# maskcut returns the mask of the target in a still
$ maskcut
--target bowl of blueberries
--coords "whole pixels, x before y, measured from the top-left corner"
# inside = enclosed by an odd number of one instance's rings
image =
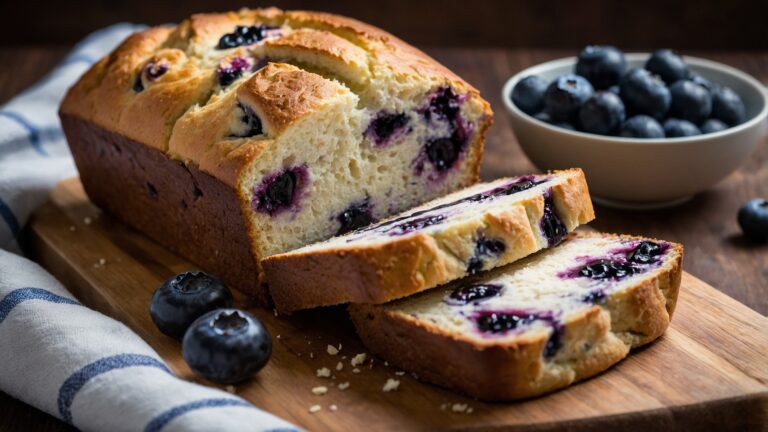
[[[525,69],[508,80],[503,88],[502,98],[511,118],[513,130],[523,150],[535,165],[541,170],[580,167],[585,171],[593,197],[600,204],[623,208],[658,208],[679,204],[718,183],[741,165],[761,141],[765,133],[768,110],[768,94],[762,84],[744,72],[713,61],[680,55],[666,48],[655,52],[625,54],[612,46],[587,46],[578,56],[552,61]]]

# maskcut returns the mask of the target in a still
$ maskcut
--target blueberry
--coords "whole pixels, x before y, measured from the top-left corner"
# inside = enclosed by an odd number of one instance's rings
[[[538,113],[533,116],[536,119],[555,126],[569,130],[576,131],[575,127],[571,124],[567,122],[561,121],[554,121],[550,115],[547,112],[543,111]]]
[[[688,80],[681,80],[676,82],[669,88],[672,99],[670,110],[670,115],[674,117],[689,121],[695,124],[699,124],[709,117],[712,107],[712,99],[708,90],[702,86]]]
[[[239,78],[247,71],[251,69],[254,64],[246,58],[238,56],[226,62],[222,62],[217,69],[217,78],[221,87],[226,87]]]
[[[545,194],[543,214],[540,223],[540,228],[543,235],[547,240],[550,247],[559,244],[565,237],[568,233],[567,228],[563,223],[557,214],[551,193]]]
[[[275,33],[276,27],[272,27],[264,25],[258,25],[254,26],[236,26],[235,31],[231,33],[224,34],[220,39],[217,45],[217,49],[229,49],[244,45],[249,45],[260,41]]]
[[[236,107],[236,113],[242,113],[240,120],[242,127],[235,131],[230,132],[232,137],[236,137],[245,138],[263,134],[263,127],[260,119],[256,113],[248,106],[237,102]]]
[[[673,118],[669,118],[663,124],[665,136],[669,138],[684,137],[700,135],[702,133],[696,125],[686,120]]]
[[[484,262],[483,257],[497,257],[506,251],[506,245],[502,240],[480,237],[476,243],[474,253],[472,257],[469,260],[467,268],[467,273],[473,275],[478,273],[483,270]]]
[[[491,333],[498,333],[516,329],[518,327],[535,321],[536,317],[535,314],[495,312],[494,313],[482,314],[476,321],[478,327],[481,331]]]
[[[669,90],[661,79],[644,69],[633,69],[624,76],[620,84],[620,95],[629,113],[633,115],[640,114],[646,114],[659,120],[663,118],[669,109],[671,102],[671,96]]]
[[[698,74],[694,72],[690,72],[687,79],[694,83],[699,85],[711,92],[719,88],[719,86]]]
[[[636,268],[630,264],[616,261],[604,260],[598,260],[582,267],[579,271],[578,275],[584,277],[596,280],[611,279],[620,279],[624,277],[632,275],[636,272]]]
[[[597,89],[606,89],[617,84],[627,69],[627,64],[622,52],[611,46],[588,46],[580,52],[575,69],[575,73],[584,77]]]
[[[608,91],[618,95],[619,93],[620,95],[620,89],[619,85],[612,85],[606,90]]]
[[[545,93],[545,109],[554,121],[568,121],[574,118],[582,104],[595,92],[592,86],[585,78],[572,74],[568,74],[559,77],[549,85]]]
[[[259,320],[248,312],[236,309],[217,309],[198,318],[189,328],[183,338],[182,353],[185,360],[193,371],[213,382],[227,384],[238,382],[248,378],[264,367],[271,356],[272,346],[271,336]]]
[[[625,119],[625,110],[624,105],[619,97],[614,93],[606,91],[600,91],[591,96],[579,111],[579,119],[582,130],[592,133],[606,135],[614,132]]]
[[[380,112],[370,123],[366,131],[366,136],[379,146],[386,145],[395,134],[401,131],[407,126],[409,119],[405,113],[396,113]]]
[[[453,305],[463,305],[472,302],[477,302],[489,299],[490,298],[500,296],[502,291],[502,286],[495,284],[473,284],[461,286],[455,289],[449,294],[445,300],[446,303]]]
[[[432,216],[428,216],[412,219],[402,223],[393,226],[385,231],[391,235],[398,235],[407,234],[427,227],[441,223],[446,219],[446,215],[436,215]]]
[[[169,279],[154,291],[150,304],[150,315],[153,321],[160,331],[168,336],[180,339],[192,322],[207,312],[224,307],[230,307],[232,303],[232,294],[222,281],[213,276],[203,272],[196,271],[181,273]]]
[[[605,303],[606,295],[602,289],[598,289],[590,292],[582,297],[582,301],[587,303],[596,304],[601,304]]]
[[[713,91],[712,96],[712,117],[721,120],[730,126],[734,126],[743,123],[746,119],[745,105],[739,95],[729,88],[724,86]]]
[[[768,242],[768,200],[760,198],[756,198],[751,200],[742,206],[738,213],[738,222],[745,236],[755,242],[764,243]]]
[[[461,150],[461,146],[457,144],[455,140],[451,138],[437,138],[428,142],[426,146],[426,153],[428,159],[438,171],[443,171],[452,167],[458,159]]]
[[[727,129],[729,126],[720,120],[716,119],[708,119],[702,124],[701,128],[701,132],[705,134],[718,132]]]
[[[370,199],[366,198],[364,201],[352,204],[335,218],[341,226],[335,235],[341,235],[364,227],[370,224],[374,221],[372,214],[370,203]]]
[[[441,87],[432,96],[427,107],[423,111],[424,117],[429,120],[434,119],[443,119],[452,122],[456,120],[458,116],[463,98],[456,94],[451,87]]]
[[[264,177],[261,183],[255,188],[252,205],[257,212],[269,214],[271,217],[293,207],[297,204],[298,197],[308,181],[308,171],[305,165],[285,169]]]
[[[654,52],[647,61],[645,65],[645,69],[661,77],[662,80],[668,84],[671,84],[679,80],[687,78],[689,75],[688,67],[683,58],[671,50],[667,49],[661,49]]]
[[[630,118],[621,125],[618,136],[630,138],[647,138],[651,139],[658,138],[664,138],[665,135],[662,126],[652,117],[645,115],[638,115]]]
[[[532,115],[542,110],[544,106],[544,95],[547,89],[548,83],[543,79],[534,75],[525,77],[515,85],[511,94],[511,99],[513,103],[525,113]]]
[[[627,256],[628,261],[634,262],[640,264],[648,264],[655,261],[655,257],[659,256],[663,251],[662,247],[657,243],[648,241],[641,241]]]

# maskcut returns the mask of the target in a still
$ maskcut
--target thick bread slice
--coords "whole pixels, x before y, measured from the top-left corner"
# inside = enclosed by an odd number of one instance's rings
[[[583,172],[579,168],[542,175],[500,179],[490,183],[479,184],[433,201],[367,228],[289,252],[266,258],[262,263],[273,300],[278,310],[284,313],[306,308],[344,303],[382,303],[419,292],[467,275],[510,263],[546,247],[557,244],[571,230],[595,218]]]
[[[666,330],[675,307],[682,271],[683,247],[677,244],[635,237],[593,233],[575,234],[558,246],[504,267],[399,301],[384,305],[350,305],[350,314],[362,341],[373,353],[427,381],[463,392],[484,400],[510,400],[534,396],[564,387],[605,370],[625,357],[631,349],[653,341]],[[609,277],[596,280],[601,273]]]

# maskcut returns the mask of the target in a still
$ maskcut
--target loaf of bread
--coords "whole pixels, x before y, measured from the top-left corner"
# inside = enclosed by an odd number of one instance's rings
[[[329,240],[266,258],[263,265],[272,298],[278,311],[286,312],[313,307],[343,303],[382,303],[419,292],[453,280],[512,262],[544,248],[556,245],[573,229],[595,218],[586,182],[582,170],[575,169],[544,174],[501,179],[488,183],[479,184],[440,198],[376,224]]]
[[[573,235],[561,244],[509,265],[386,305],[350,305],[350,313],[362,341],[375,354],[402,369],[416,373],[419,378],[486,400],[508,400],[534,396],[560,388],[603,371],[626,356],[630,350],[656,339],[667,328],[674,310],[681,278],[682,246],[672,243],[636,237],[582,233]]]
[[[267,301],[258,264],[261,258],[352,230],[477,181],[484,134],[493,119],[489,105],[470,85],[420,51],[381,30],[358,21],[323,13],[261,9],[226,13],[194,15],[177,26],[152,28],[134,35],[89,70],[69,92],[60,109],[63,126],[88,196],[98,205],[233,285]]]

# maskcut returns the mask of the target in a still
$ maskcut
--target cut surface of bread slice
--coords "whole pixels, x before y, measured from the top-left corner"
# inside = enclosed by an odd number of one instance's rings
[[[510,400],[534,396],[564,387],[605,370],[625,357],[631,349],[658,338],[667,328],[674,310],[681,278],[682,245],[644,238],[594,233],[572,233],[567,240],[557,246],[509,265],[386,305],[350,305],[350,314],[362,341],[374,354],[403,369],[417,374],[421,379],[486,400]]]
[[[544,248],[557,245],[571,230],[595,218],[582,170],[574,169],[546,174],[501,179],[476,185],[443,197],[379,223],[347,234],[289,252],[269,257],[262,262],[275,306],[281,312],[349,302],[379,304],[425,290],[453,280],[512,262]]]

